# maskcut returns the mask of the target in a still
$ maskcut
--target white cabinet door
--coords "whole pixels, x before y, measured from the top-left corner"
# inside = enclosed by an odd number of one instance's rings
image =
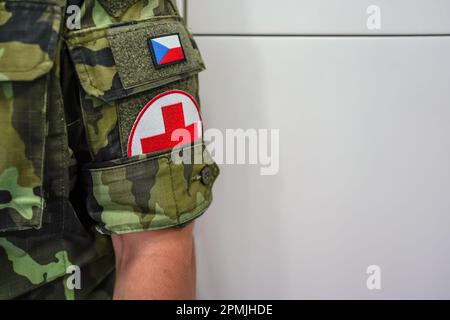
[[[197,41],[204,55],[208,69],[201,77],[202,104],[206,126],[223,130],[233,128],[280,129],[280,172],[274,176],[261,176],[257,165],[221,165],[222,174],[215,188],[215,201],[207,213],[196,225],[199,298],[450,298],[450,125],[450,37],[383,37],[377,38],[353,37],[198,37]],[[382,290],[369,291],[366,286],[368,265],[378,265],[382,272]]]
[[[188,0],[188,20],[193,31],[198,34],[291,34],[388,34],[450,34],[450,0],[299,0]]]

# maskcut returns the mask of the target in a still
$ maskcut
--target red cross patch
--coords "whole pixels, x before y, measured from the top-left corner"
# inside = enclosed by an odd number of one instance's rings
[[[173,148],[181,143],[191,143],[201,139],[203,134],[203,129],[201,116],[199,106],[193,97],[186,92],[179,90],[172,90],[161,94],[152,99],[141,111],[136,120],[131,131],[128,142],[128,157],[142,155]],[[182,133],[173,135],[176,130]]]

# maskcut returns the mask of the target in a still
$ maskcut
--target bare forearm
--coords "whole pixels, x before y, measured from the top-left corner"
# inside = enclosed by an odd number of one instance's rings
[[[195,295],[195,252],[191,226],[181,229],[173,229],[161,231],[139,233],[123,236],[113,236],[113,243],[116,250],[116,282],[114,294],[114,299],[193,299]]]

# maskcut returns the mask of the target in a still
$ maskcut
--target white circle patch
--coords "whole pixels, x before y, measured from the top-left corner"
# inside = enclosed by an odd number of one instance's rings
[[[173,148],[181,144],[187,144],[202,139],[203,132],[202,121],[198,105],[195,100],[189,93],[179,90],[171,90],[157,96],[153,99],[142,109],[135,122],[131,131],[128,142],[128,157],[142,155]]]

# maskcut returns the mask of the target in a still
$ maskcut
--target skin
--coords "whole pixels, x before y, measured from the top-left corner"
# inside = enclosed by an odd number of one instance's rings
[[[196,284],[195,249],[193,235],[193,224],[182,228],[176,228],[157,231],[142,232],[123,235],[111,235],[116,256],[116,282],[113,299],[118,300],[168,300],[195,299]]]

